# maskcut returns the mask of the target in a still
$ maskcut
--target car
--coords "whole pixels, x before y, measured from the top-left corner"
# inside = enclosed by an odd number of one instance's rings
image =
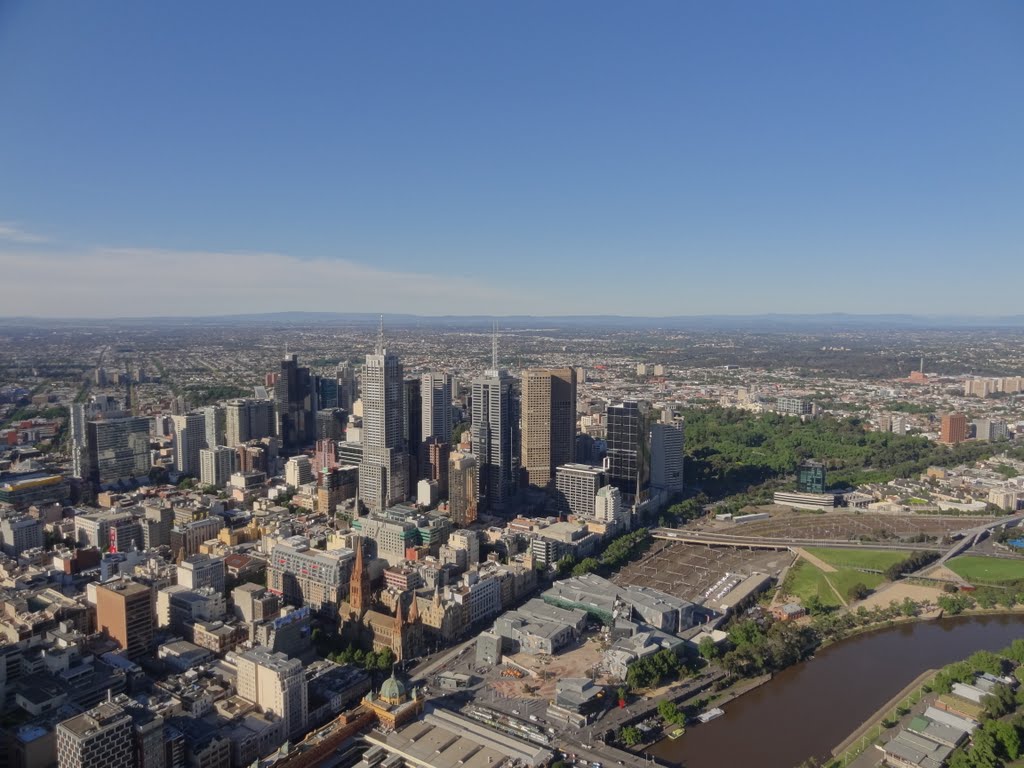
[[[514,715],[519,715],[520,713],[518,710],[514,709],[512,711],[513,716]]]
[[[538,721],[538,717],[535,715],[531,714],[529,717],[530,720],[534,722],[536,722]]]

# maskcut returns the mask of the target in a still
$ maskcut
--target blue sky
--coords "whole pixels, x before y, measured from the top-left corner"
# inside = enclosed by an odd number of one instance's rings
[[[739,314],[800,311],[1019,313],[1024,258],[1024,5],[1019,2],[513,2],[137,2],[0,0],[0,282],[5,283],[0,315],[212,314],[266,310],[406,311],[424,313]]]

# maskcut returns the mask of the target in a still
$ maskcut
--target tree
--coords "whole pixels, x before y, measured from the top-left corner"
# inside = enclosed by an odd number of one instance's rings
[[[915,617],[918,613],[918,607],[915,601],[909,597],[905,597],[900,607],[900,610],[903,616],[908,617]]]
[[[620,729],[618,734],[618,738],[626,747],[631,747],[641,743],[643,738],[641,732],[635,726],[627,726]]]
[[[574,566],[571,572],[572,576],[581,576],[596,571],[601,563],[595,558],[589,557],[584,559]]]
[[[850,587],[848,591],[848,597],[853,600],[862,600],[866,598],[870,595],[872,590],[865,584],[862,582],[857,582]]]
[[[1014,709],[1016,705],[1015,697],[1011,689],[1006,684],[997,684],[993,689],[992,693],[982,699],[982,703],[985,716],[995,719],[1000,717]]]
[[[710,637],[704,637],[698,645],[698,650],[702,658],[710,662],[711,661],[718,658],[720,654],[718,647]]]

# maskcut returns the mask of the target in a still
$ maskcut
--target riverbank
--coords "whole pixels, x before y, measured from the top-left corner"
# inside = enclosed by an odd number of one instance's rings
[[[938,670],[930,669],[922,673],[880,708],[846,739],[832,750],[833,757],[837,757],[850,750],[852,746],[862,739],[876,727],[880,727],[887,714],[897,707],[923,685],[934,677]]]
[[[664,762],[694,768],[750,764],[765,768],[791,768],[811,756],[827,760],[834,749],[860,734],[878,713],[880,704],[900,695],[924,673],[960,659],[979,649],[996,650],[1024,635],[1024,614],[1002,611],[992,613],[975,612],[953,618],[919,617],[874,627],[818,650],[812,663],[799,663],[776,673],[771,680],[749,690],[735,690],[724,718],[690,729],[680,739],[660,741],[649,751]],[[794,723],[815,723],[813,728],[801,729],[798,738],[780,740],[779,734],[792,733]],[[826,708],[829,717],[821,718]]]

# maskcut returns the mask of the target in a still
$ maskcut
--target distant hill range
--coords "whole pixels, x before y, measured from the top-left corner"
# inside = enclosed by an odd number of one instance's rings
[[[586,327],[631,330],[734,330],[751,332],[766,331],[793,331],[970,329],[1003,328],[1024,329],[1024,314],[996,316],[826,313],[820,314],[705,315],[648,317],[605,315],[532,316],[528,315],[491,316],[479,315],[450,315],[436,316],[384,313],[385,326],[396,328],[436,327],[441,328],[482,328],[496,322],[504,329],[557,329]],[[80,318],[0,317],[0,327],[142,327],[239,326],[243,325],[288,326],[375,326],[381,315],[369,313],[300,312],[268,313],[194,317]]]

